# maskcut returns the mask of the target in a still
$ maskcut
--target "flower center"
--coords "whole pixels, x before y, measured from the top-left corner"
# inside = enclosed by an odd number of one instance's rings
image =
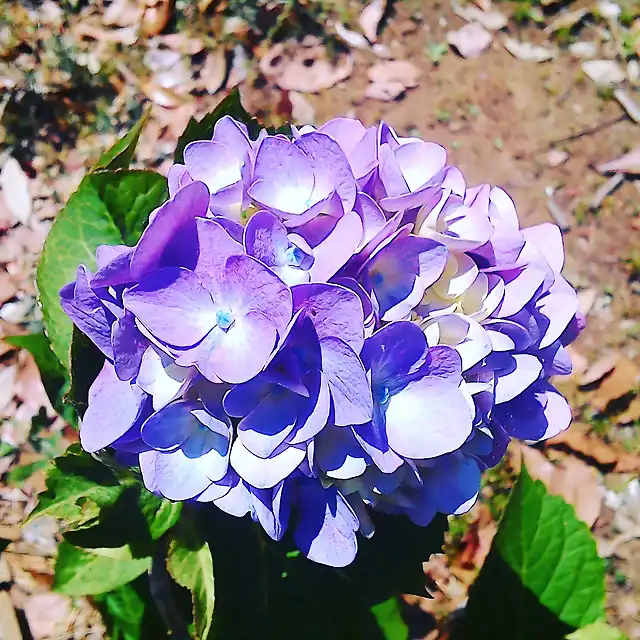
[[[380,406],[384,406],[388,402],[390,398],[390,391],[388,387],[384,386],[378,386],[374,391],[374,398]]]
[[[218,309],[216,313],[216,322],[219,328],[226,332],[232,326],[234,322],[234,318],[232,313],[230,310]]]
[[[305,257],[304,252],[298,247],[292,244],[285,252],[285,258],[286,264],[292,266],[296,267],[300,267]]]

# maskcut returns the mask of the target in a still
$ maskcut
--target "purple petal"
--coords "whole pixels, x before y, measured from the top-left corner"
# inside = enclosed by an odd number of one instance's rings
[[[236,517],[242,517],[251,510],[251,506],[250,493],[244,482],[234,473],[235,482],[227,493],[222,497],[214,500],[214,504],[225,512]]]
[[[269,267],[281,266],[283,256],[290,244],[287,235],[287,229],[277,217],[268,211],[263,210],[254,214],[247,223],[244,233],[244,246],[247,254],[253,256]]]
[[[463,444],[471,433],[473,416],[470,408],[457,385],[439,377],[426,377],[408,385],[405,389],[390,398],[385,414],[387,437],[390,445],[395,452],[406,458],[419,459],[433,458],[456,450]]]
[[[273,385],[267,380],[265,376],[261,375],[254,378],[245,383],[233,386],[224,396],[223,401],[223,406],[224,410],[229,416],[236,417],[243,417],[249,414],[267,395],[271,390]]]
[[[405,462],[390,448],[385,431],[384,419],[380,414],[380,410],[376,407],[374,410],[374,417],[373,421],[363,425],[357,425],[352,428],[355,437],[362,448],[370,457],[383,474],[392,474]]]
[[[260,523],[265,531],[272,539],[277,541],[281,539],[285,532],[288,524],[290,505],[288,497],[283,494],[288,493],[287,486],[284,482],[271,489],[265,490],[255,489],[251,489],[252,518],[256,521]]]
[[[135,249],[133,247],[100,245],[96,252],[96,260],[100,268],[98,270],[91,279],[91,284],[92,288],[114,286],[124,284],[131,282],[130,266],[131,258]]]
[[[314,203],[310,201],[314,184],[314,178],[312,168],[304,152],[287,140],[277,137],[269,137],[262,142],[257,153],[254,170],[254,182],[248,190],[249,196],[264,207],[292,214],[302,214]]]
[[[148,446],[159,451],[172,451],[181,446],[198,428],[198,421],[191,411],[199,405],[191,402],[181,400],[169,404],[151,415],[141,427],[141,437]]]
[[[522,232],[527,242],[532,243],[535,247],[544,257],[550,266],[556,273],[560,273],[564,265],[564,258],[565,254],[561,229],[557,225],[550,223],[542,223],[522,230]]]
[[[194,362],[203,375],[212,382],[218,379],[234,384],[246,382],[255,376],[263,369],[269,358],[276,343],[277,334],[273,323],[261,313],[253,311],[243,317],[236,319],[232,327],[227,332],[216,326],[194,351]]]
[[[220,274],[231,256],[244,254],[242,245],[234,240],[220,224],[210,219],[196,218],[196,225],[198,242],[197,255],[193,270],[204,285],[208,285],[211,281],[214,274]]]
[[[367,467],[367,457],[350,428],[328,427],[322,431],[316,440],[315,458],[319,467],[328,477],[343,480],[354,478],[363,474]]]
[[[491,356],[492,360],[500,355],[501,368],[496,371],[497,375],[495,386],[495,403],[498,404],[510,401],[521,393],[537,380],[542,370],[542,365],[537,357],[527,354],[516,354],[512,355],[504,354],[495,354]]]
[[[237,183],[242,179],[242,168],[244,160],[242,152],[239,154],[223,144],[212,141],[195,141],[188,144],[184,150],[185,165],[189,173],[195,180],[203,182],[213,196],[228,187]]]
[[[167,176],[169,195],[171,197],[175,196],[176,193],[185,186],[192,183],[193,179],[188,172],[186,167],[184,164],[176,163],[170,167]]]
[[[238,426],[238,437],[242,443],[252,454],[265,459],[270,456],[292,431],[296,423],[297,415],[297,408],[294,394],[283,390],[279,391],[275,390],[263,398],[255,408],[241,420]]]
[[[147,339],[141,334],[136,325],[134,315],[126,311],[124,316],[116,321],[112,326],[112,341],[114,352],[114,362],[116,373],[121,380],[129,380],[138,374],[143,356],[149,344]]]
[[[266,489],[274,487],[292,473],[304,460],[306,452],[304,447],[287,446],[275,453],[270,458],[261,458],[252,454],[249,450],[245,448],[240,439],[236,439],[231,450],[231,464],[237,473],[249,484],[258,489]]]
[[[476,501],[480,488],[481,472],[476,461],[472,458],[465,456],[450,456],[442,461],[434,470],[433,477],[429,474],[429,482],[438,487],[436,498],[437,510],[442,513],[459,515],[468,511]]]
[[[234,255],[227,260],[225,271],[225,277],[227,285],[227,291],[224,302],[228,304],[233,311],[259,312],[265,315],[275,327],[279,335],[283,335],[292,316],[292,297],[291,290],[270,270],[254,258],[244,255]]]
[[[197,343],[211,330],[215,321],[215,307],[211,296],[193,272],[179,267],[166,267],[151,274],[124,294],[124,304],[153,335],[163,342],[177,346],[189,346]]]
[[[87,452],[94,452],[106,447],[122,436],[142,417],[146,402],[147,396],[140,388],[127,382],[123,382],[117,377],[113,365],[107,361],[96,379],[91,386],[89,392],[89,405],[81,423],[80,434],[81,445]]]
[[[424,334],[415,323],[404,321],[390,323],[376,332],[366,341],[361,354],[361,358],[366,368],[371,370],[372,384],[381,384],[390,387],[403,385],[410,371],[425,355],[427,348],[427,342]]]
[[[329,337],[321,340],[320,345],[322,353],[322,370],[328,384],[333,404],[334,416],[334,425],[341,426],[364,424],[372,419],[373,403],[370,385],[363,365],[359,358],[347,344],[338,338]]]
[[[329,387],[323,375],[319,374],[316,377],[316,383],[313,387],[309,384],[311,388],[310,393],[310,397],[308,401],[300,401],[300,404],[304,404],[304,408],[299,411],[298,418],[297,427],[293,435],[289,441],[292,444],[299,444],[308,441],[314,437],[326,426],[330,412],[330,396]]]
[[[90,272],[81,264],[77,270],[77,275],[75,283],[70,283],[62,288],[60,292],[61,304],[63,310],[77,327],[109,358],[113,359],[113,350],[111,342],[111,321],[103,304],[89,286]]]
[[[363,192],[359,192],[354,207],[354,211],[356,211],[362,220],[363,228],[363,232],[360,249],[374,239],[383,229],[387,221],[385,215],[372,197]]]
[[[547,382],[539,382],[532,386],[525,392],[510,402],[496,406],[494,417],[498,424],[503,425],[509,434],[520,439],[538,441],[552,437],[569,427],[571,420],[571,410],[566,400]]]
[[[422,298],[427,287],[431,286],[442,274],[446,265],[448,252],[445,246],[428,239],[405,235],[405,231],[400,231],[398,236],[392,239],[372,257],[365,267],[365,289],[373,290],[380,306],[380,315],[384,321],[401,320],[406,319]]]
[[[165,249],[179,229],[188,222],[199,216],[204,217],[207,213],[209,201],[209,193],[205,185],[199,181],[188,185],[176,193],[174,197],[169,200],[156,210],[153,219],[143,233],[133,254],[130,267],[132,280],[139,280],[156,268]]]
[[[333,487],[323,489],[319,482],[313,479],[304,479],[299,481],[297,489],[299,495],[297,524],[294,534],[294,539],[298,547],[310,560],[333,567],[343,567],[349,564],[355,559],[357,551],[357,542],[356,533],[359,527],[359,522],[353,511],[341,494]]]
[[[430,376],[435,376],[449,381],[457,385],[462,381],[462,361],[460,355],[454,348],[442,345],[429,348],[426,361],[420,368],[420,373],[425,373]]]
[[[540,348],[545,348],[560,338],[578,310],[578,298],[574,290],[560,276],[548,294],[541,297],[536,304],[536,310],[544,321],[542,335],[539,345]]]
[[[329,280],[349,259],[360,245],[363,234],[362,222],[358,214],[354,211],[350,211],[338,219],[332,232],[324,241],[314,247],[314,254],[315,260],[310,270],[311,281],[322,282]]]
[[[534,267],[527,267],[520,270],[512,270],[500,273],[505,283],[505,290],[503,299],[497,310],[493,313],[495,317],[506,318],[513,315],[522,309],[533,297],[543,283],[545,278],[545,271]]]
[[[440,144],[418,140],[401,145],[394,153],[399,167],[410,192],[415,192],[445,167],[447,155],[446,150]]]
[[[294,308],[294,313],[302,309],[312,321],[319,339],[327,337],[339,337],[359,353],[364,342],[363,315],[362,305],[358,297],[353,291],[334,284],[317,283],[297,285],[292,288]]]
[[[295,145],[304,152],[311,165],[316,181],[316,188],[319,179],[324,179],[327,183],[322,192],[328,192],[335,189],[341,200],[344,213],[351,211],[355,202],[356,194],[356,183],[347,158],[337,142],[328,135],[318,132],[312,132],[302,136],[295,141]]]
[[[154,410],[160,409],[179,396],[189,375],[189,369],[176,365],[171,357],[150,346],[144,353],[141,360],[139,371],[136,378],[136,384],[152,397]]]
[[[140,454],[140,467],[145,485],[151,491],[160,493],[168,499],[181,501],[191,499],[202,493],[211,485],[211,481],[206,472],[209,465],[208,454],[197,457],[188,456],[181,448],[171,452],[148,451]],[[218,453],[214,451],[214,457],[219,458]]]

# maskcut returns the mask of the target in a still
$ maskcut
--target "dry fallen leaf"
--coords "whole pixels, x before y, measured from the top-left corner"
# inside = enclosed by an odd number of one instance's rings
[[[23,638],[10,595],[8,591],[0,591],[0,619],[2,626],[1,630],[2,632],[1,640],[21,640]]]
[[[622,356],[618,361],[610,374],[603,378],[597,388],[590,397],[590,403],[596,410],[600,412],[604,411],[611,402],[619,399],[636,390],[640,379],[640,370],[634,362]]]
[[[585,371],[579,382],[580,386],[588,386],[598,381],[613,370],[620,359],[620,355],[616,352],[612,352],[600,358]]]
[[[401,95],[406,89],[417,87],[421,73],[420,69],[410,61],[394,60],[379,62],[372,66],[368,72],[369,79],[371,83],[365,91],[365,97],[387,101],[394,99]]]
[[[337,22],[333,25],[337,35],[341,39],[347,44],[352,47],[360,49],[369,49],[371,45],[367,39],[362,34],[348,28],[340,22]]]
[[[377,39],[379,25],[386,9],[387,0],[371,0],[364,8],[361,12],[358,21],[363,33],[369,42],[375,43]]]
[[[2,271],[4,272],[0,272],[0,306],[4,303],[14,297],[17,291],[17,287],[16,284],[11,277],[6,271]]]
[[[578,459],[571,457],[566,458],[556,465],[552,464],[541,452],[526,445],[520,445],[521,454],[528,471],[534,479],[541,480],[551,494],[558,495],[574,506],[577,516],[590,527],[594,524],[599,514],[604,496],[603,490],[599,483],[598,475],[595,469]]]
[[[614,86],[621,83],[626,79],[626,75],[621,65],[616,60],[589,60],[582,63],[582,70],[592,81],[601,86]]]
[[[471,524],[461,541],[464,546],[462,550],[456,557],[456,563],[462,567],[468,569],[477,569],[482,566],[490,550],[493,539],[497,531],[497,524],[493,519],[489,509],[486,507],[480,509],[479,515]]]
[[[565,29],[571,29],[580,22],[589,12],[589,10],[585,8],[581,8],[574,11],[566,11],[561,13],[545,28],[545,32],[552,33]]]
[[[215,94],[223,85],[227,75],[227,59],[225,50],[221,47],[208,53],[203,67],[200,74],[200,82],[209,94]]]
[[[140,23],[145,9],[144,4],[136,0],[114,0],[104,11],[102,15],[102,23],[107,26],[130,27],[130,26],[137,27]]]
[[[617,159],[596,165],[596,169],[601,173],[626,173],[636,175],[640,175],[640,147],[637,147],[628,153]]]
[[[168,23],[171,16],[172,4],[172,0],[145,0],[146,7],[141,22],[141,34],[145,37],[153,36],[162,32]]]
[[[457,31],[452,31],[448,32],[446,38],[448,43],[455,48],[460,55],[465,58],[475,58],[480,56],[490,45],[493,39],[491,33],[485,29],[482,25],[476,22],[472,22],[467,24]]]
[[[18,368],[16,364],[3,364],[0,368],[0,414],[1,416],[11,401],[15,394],[15,385],[18,373]]]
[[[598,290],[595,288],[591,288],[578,291],[579,312],[583,314],[585,317],[589,315],[594,305],[598,295]]]
[[[471,4],[459,5],[454,1],[451,6],[456,14],[467,22],[476,22],[480,24],[486,29],[490,31],[498,31],[506,27],[508,23],[508,17],[504,14],[498,11],[484,10]]]
[[[519,41],[513,38],[505,38],[503,42],[505,48],[517,59],[525,61],[531,61],[541,63],[552,59],[555,55],[555,51],[549,48],[531,44],[533,43]]]
[[[569,158],[569,153],[563,150],[553,148],[547,154],[547,162],[550,167],[555,168],[559,167],[566,162]]]
[[[306,97],[301,93],[293,91],[290,91],[288,95],[291,105],[291,112],[294,122],[305,124],[313,125],[315,121],[315,109]]]
[[[175,108],[185,104],[185,98],[176,94],[173,90],[163,87],[152,81],[151,81],[141,83],[141,88],[144,93],[153,103],[166,108]]]
[[[574,345],[567,345],[566,350],[571,360],[572,366],[572,375],[575,379],[581,377],[588,370],[588,359],[581,353],[577,349]]]
[[[338,57],[335,64],[330,61],[325,47],[321,45],[314,47],[297,47],[292,52],[287,50],[283,43],[277,43],[260,59],[259,66],[262,73],[282,89],[290,91],[299,91],[305,93],[312,93],[329,88],[349,77],[353,70],[354,62],[352,54],[345,54]]]
[[[636,395],[631,401],[626,409],[621,413],[616,416],[616,422],[623,425],[630,424],[640,419],[640,395]]]
[[[23,607],[25,615],[29,624],[29,628],[34,640],[38,640],[61,635],[67,631],[71,602],[69,597],[55,593],[38,593],[28,597]]]
[[[591,459],[605,471],[619,473],[640,473],[640,456],[629,453],[615,446],[608,444],[598,437],[586,434],[573,427],[544,442],[546,447],[568,450],[583,458]]]
[[[616,89],[614,92],[614,96],[625,110],[631,119],[640,124],[640,104],[637,103],[629,92],[625,89]]]
[[[31,215],[32,209],[32,201],[29,191],[29,180],[17,161],[9,155],[0,173],[0,186],[5,203],[13,218],[13,223],[27,224]]]

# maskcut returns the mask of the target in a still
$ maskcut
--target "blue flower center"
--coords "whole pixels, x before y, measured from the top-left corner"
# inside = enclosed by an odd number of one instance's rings
[[[292,266],[296,267],[300,267],[305,257],[305,253],[298,247],[292,244],[285,252],[285,258],[286,264]]]
[[[380,406],[384,406],[388,402],[390,398],[390,391],[388,387],[384,386],[379,386],[374,389],[374,399]]]
[[[232,312],[229,310],[218,309],[216,313],[216,322],[219,328],[226,332],[234,323],[234,318]]]

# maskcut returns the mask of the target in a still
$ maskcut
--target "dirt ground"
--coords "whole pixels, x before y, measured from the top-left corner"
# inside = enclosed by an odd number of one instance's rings
[[[581,69],[581,60],[564,49],[551,61],[539,63],[517,59],[503,47],[497,33],[491,46],[478,57],[466,59],[450,51],[436,63],[426,52],[431,45],[446,42],[447,33],[465,24],[448,5],[426,2],[418,3],[422,18],[416,19],[415,2],[399,2],[379,40],[398,59],[410,61],[420,69],[418,87],[408,89],[400,98],[386,102],[365,97],[369,70],[380,58],[371,50],[352,49],[355,64],[350,77],[328,89],[305,95],[305,107],[317,125],[334,116],[353,115],[370,125],[383,118],[401,134],[415,135],[443,144],[470,184],[487,182],[503,186],[514,198],[523,226],[551,220],[563,226],[567,254],[565,275],[580,293],[589,324],[572,351],[578,374],[558,384],[572,398],[575,421],[574,430],[608,448],[608,456],[568,443],[546,448],[544,456],[555,463],[574,456],[594,469],[597,493],[586,497],[598,506],[594,532],[600,543],[612,547],[607,555],[609,620],[631,638],[640,638],[640,501],[635,508],[635,534],[625,531],[617,512],[640,465],[640,408],[637,394],[640,369],[640,180],[628,174],[618,189],[591,208],[597,190],[609,179],[594,168],[640,145],[640,128],[608,93],[600,91]],[[74,601],[49,593],[57,532],[51,522],[22,532],[18,526],[33,506],[37,490],[42,488],[42,468],[18,480],[11,472],[42,459],[43,453],[16,423],[16,413],[26,401],[10,397],[6,407],[0,407],[6,418],[0,429],[0,443],[18,443],[6,456],[0,448],[0,536],[14,541],[0,562],[0,615],[16,607],[24,638],[102,638],[104,633],[97,615],[86,601]],[[38,326],[32,280],[38,252],[52,216],[81,176],[84,163],[115,137],[112,130],[61,147],[46,137],[36,145],[36,156],[22,162],[34,195],[35,221],[0,224],[0,257],[15,288],[0,303],[24,305],[22,315],[0,314],[0,337]],[[180,127],[160,120],[142,140],[144,163],[164,167]],[[469,576],[455,571],[457,554],[468,548],[470,537],[464,531],[453,538],[448,558],[449,595],[439,613],[450,611],[463,601]],[[267,80],[252,81],[251,73],[240,88],[249,111],[272,113],[284,93]],[[20,374],[37,406],[47,405],[27,356],[5,346],[0,351],[0,374],[12,367]],[[464,520],[483,531],[495,531],[495,518],[485,515],[496,490],[488,488],[480,505]],[[49,412],[46,424],[59,449],[75,436]],[[546,38],[538,26],[515,27],[512,20],[507,29],[523,40],[540,43]],[[217,100],[196,91],[197,99],[186,108],[186,116]],[[590,384],[579,386],[582,380],[600,366],[607,370]],[[58,612],[57,620],[41,620],[46,606]],[[16,152],[7,130],[1,149]],[[479,535],[477,545],[488,548],[492,534]],[[410,602],[434,614],[434,602]],[[513,4],[494,4],[510,16]],[[9,586],[10,601],[3,601],[3,585]],[[632,456],[635,462],[621,464],[622,455]],[[567,152],[559,166],[555,158],[558,152]],[[50,144],[55,151],[41,152],[42,144]],[[498,483],[506,478],[498,472],[491,479]],[[23,417],[29,422],[38,412],[34,410]],[[608,370],[602,361],[616,361]],[[157,105],[154,114],[167,111]]]

